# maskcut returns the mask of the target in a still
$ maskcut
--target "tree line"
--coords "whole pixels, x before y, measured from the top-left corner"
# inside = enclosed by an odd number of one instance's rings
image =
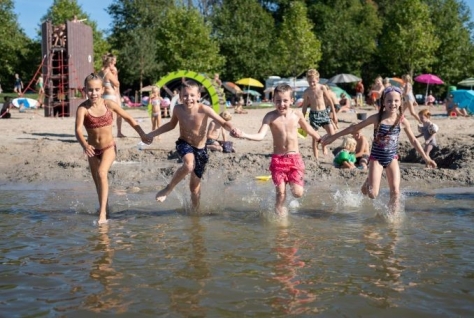
[[[317,68],[323,78],[340,73],[349,73],[362,77],[367,85],[377,76],[390,77],[411,74],[431,73],[439,75],[446,83],[454,85],[465,78],[474,76],[474,26],[469,8],[463,0],[250,0],[116,0],[107,9],[112,22],[107,34],[97,28],[97,24],[75,0],[54,0],[47,12],[38,22],[38,30],[42,21],[49,19],[54,24],[59,24],[75,16],[93,28],[95,68],[99,70],[102,55],[109,51],[117,55],[122,87],[136,87],[152,83],[169,72],[184,69],[205,73],[220,73],[223,80],[234,81],[245,76],[263,80],[272,74],[286,77],[301,76],[308,68]],[[13,11],[13,0],[1,0],[0,6],[0,78],[2,84],[11,84],[14,73],[23,74],[23,79],[33,75],[41,62],[41,38],[31,39],[24,34]],[[442,94],[446,86],[432,88]]]

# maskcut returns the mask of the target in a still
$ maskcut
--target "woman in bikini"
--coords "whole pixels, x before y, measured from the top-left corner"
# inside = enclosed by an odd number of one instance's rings
[[[370,124],[374,125],[374,129],[373,142],[369,159],[369,165],[368,176],[361,189],[362,193],[372,199],[378,197],[383,170],[385,169],[390,191],[390,197],[389,208],[390,212],[397,212],[399,209],[400,185],[400,172],[398,158],[398,140],[402,128],[407,135],[410,142],[416,149],[423,158],[428,167],[436,167],[436,163],[431,159],[427,155],[411,130],[410,124],[407,119],[403,116],[402,101],[402,92],[397,86],[390,86],[385,89],[382,94],[381,99],[382,104],[378,113],[372,115],[367,119],[349,127],[332,135],[327,135],[322,138],[322,144],[330,144],[339,137],[359,131]]]
[[[415,111],[414,106],[416,102],[415,97],[413,93],[412,79],[410,75],[408,74],[407,74],[403,76],[403,81],[404,79],[405,83],[403,87],[403,112],[402,110],[403,114],[406,110],[408,108],[411,115],[417,120],[419,124],[423,124],[420,119],[418,115]]]
[[[99,211],[99,224],[108,222],[106,214],[108,198],[108,172],[116,156],[116,147],[112,132],[113,112],[123,117],[137,132],[144,143],[150,144],[151,140],[147,139],[143,130],[132,117],[119,106],[116,102],[109,99],[103,99],[104,90],[103,77],[96,74],[91,74],[85,80],[84,85],[88,99],[79,106],[76,113],[75,131],[76,137],[88,158],[90,170],[95,184],[100,206]],[[82,127],[84,126],[87,132],[87,140],[84,136]]]

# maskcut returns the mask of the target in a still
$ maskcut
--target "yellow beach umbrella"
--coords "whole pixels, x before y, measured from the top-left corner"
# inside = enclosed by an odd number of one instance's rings
[[[246,86],[261,87],[263,88],[264,86],[262,83],[255,79],[251,78],[245,78],[241,79],[234,83]]]

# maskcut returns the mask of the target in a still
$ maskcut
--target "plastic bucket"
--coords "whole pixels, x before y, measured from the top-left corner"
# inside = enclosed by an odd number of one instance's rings
[[[365,120],[367,117],[367,113],[358,113],[357,115],[357,119],[360,120]]]

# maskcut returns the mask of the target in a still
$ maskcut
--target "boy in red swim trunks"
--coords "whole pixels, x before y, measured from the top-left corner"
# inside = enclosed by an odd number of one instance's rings
[[[299,150],[297,130],[300,126],[311,136],[317,141],[321,140],[319,134],[308,124],[300,110],[290,108],[293,103],[293,89],[287,84],[280,84],[274,89],[273,100],[276,109],[266,114],[263,119],[262,124],[257,134],[248,134],[236,129],[231,134],[236,137],[259,141],[263,140],[270,128],[272,134],[274,147],[270,167],[273,182],[276,188],[276,197],[275,210],[278,215],[282,216],[286,215],[286,208],[283,206],[286,199],[286,184],[290,185],[292,193],[295,198],[299,198],[303,195],[304,187],[304,171],[305,167]]]

